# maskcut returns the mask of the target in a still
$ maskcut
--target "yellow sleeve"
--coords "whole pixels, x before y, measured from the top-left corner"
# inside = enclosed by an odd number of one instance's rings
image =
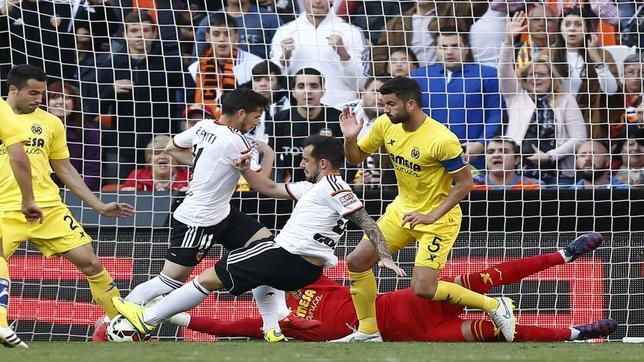
[[[52,143],[49,155],[49,159],[62,159],[69,158],[70,156],[66,141],[66,132],[63,123],[57,117],[52,123]]]
[[[465,159],[460,141],[452,132],[445,132],[444,137],[437,138],[437,141],[435,145],[435,152],[434,154],[437,160],[441,162],[445,168],[450,173],[454,173],[459,171],[468,165]]]
[[[389,121],[386,115],[384,115],[377,118],[368,134],[362,138],[358,142],[358,147],[364,152],[368,154],[372,154],[381,147],[384,143],[384,130],[385,122],[389,122]]]
[[[0,140],[4,143],[5,147],[18,143],[27,141],[27,138],[22,128],[18,124],[14,117],[14,113],[8,104],[4,100],[0,99]]]

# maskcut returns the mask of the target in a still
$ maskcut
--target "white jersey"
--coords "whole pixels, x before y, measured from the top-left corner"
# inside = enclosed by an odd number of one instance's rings
[[[291,216],[282,230],[275,238],[276,243],[291,253],[296,255],[316,257],[325,260],[325,267],[334,267],[339,260],[334,254],[334,250],[339,240],[346,228],[346,216],[362,208],[363,204],[353,192],[347,183],[338,175],[325,175],[317,183],[303,182],[285,184],[286,190],[297,203]]]
[[[212,120],[202,120],[191,128],[175,136],[172,141],[177,148],[192,149],[194,159],[192,177],[185,199],[173,214],[175,219],[189,226],[210,226],[218,224],[230,213],[230,201],[240,178],[240,173],[234,166],[234,158],[252,150],[251,142],[238,131],[225,125],[219,124]]]

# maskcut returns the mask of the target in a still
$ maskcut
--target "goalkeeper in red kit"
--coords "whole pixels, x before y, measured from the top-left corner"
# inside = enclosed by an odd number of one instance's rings
[[[429,341],[433,342],[498,341],[504,340],[491,321],[462,318],[463,307],[443,301],[431,301],[418,296],[409,288],[378,295],[376,302],[378,326],[385,341]],[[320,326],[307,330],[296,330],[282,329],[286,336],[303,341],[326,341],[342,337],[357,325],[358,321],[348,287],[341,285],[323,276],[315,282],[297,291],[289,293],[286,301],[289,308],[300,317],[320,321]],[[580,236],[563,249],[555,252],[498,264],[482,271],[447,279],[479,293],[486,293],[496,286],[514,283],[526,277],[551,267],[573,261],[580,256],[597,248],[604,241],[600,233],[589,233]],[[617,328],[617,321],[606,319],[594,323],[566,328],[551,328],[517,325],[515,341],[554,341],[581,340],[606,336]],[[192,330],[220,336],[262,338],[262,322],[261,317],[226,321],[209,318],[184,315],[180,324]]]

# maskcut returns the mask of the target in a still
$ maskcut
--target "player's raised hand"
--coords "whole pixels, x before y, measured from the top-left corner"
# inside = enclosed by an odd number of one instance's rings
[[[239,156],[238,156],[233,160],[234,164],[233,164],[235,168],[242,172],[246,170],[250,169],[251,160],[252,156],[250,152],[246,153]]]
[[[380,259],[378,262],[378,267],[382,268],[386,268],[392,270],[398,276],[402,276],[400,277],[407,276],[407,275],[405,271],[397,265],[395,263],[392,259]]]
[[[31,224],[38,222],[42,224],[44,220],[44,216],[42,210],[33,202],[29,203],[23,203],[22,206],[22,210],[21,210],[25,217],[27,221]]]
[[[342,132],[345,139],[354,140],[356,139],[362,128],[364,123],[362,119],[358,120],[355,114],[355,112],[351,111],[350,107],[345,106],[339,118],[340,127]]]
[[[411,229],[414,229],[417,225],[421,224],[428,225],[433,224],[437,219],[430,214],[423,214],[418,212],[412,211],[414,212],[408,212],[403,215],[403,221],[400,227],[403,227],[406,223],[410,224]]]
[[[101,208],[97,210],[100,214],[104,216],[115,217],[119,218],[132,216],[134,213],[134,207],[126,203],[110,202],[111,203],[104,204]]]

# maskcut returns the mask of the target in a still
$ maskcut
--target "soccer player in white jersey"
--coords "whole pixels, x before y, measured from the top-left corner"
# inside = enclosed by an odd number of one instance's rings
[[[287,184],[276,183],[267,177],[249,169],[250,155],[242,155],[237,162],[243,175],[254,189],[265,195],[277,198],[291,198],[297,202],[292,214],[279,235],[248,242],[244,247],[233,251],[216,263],[215,267],[207,269],[191,282],[170,293],[149,309],[116,297],[113,301],[119,311],[142,333],[148,333],[153,330],[163,321],[181,312],[194,308],[207,298],[211,292],[223,289],[236,296],[259,286],[265,285],[281,290],[297,290],[318,279],[322,274],[323,267],[334,267],[338,260],[333,251],[344,232],[348,218],[363,229],[378,251],[380,259],[378,265],[392,270],[401,277],[406,273],[394,263],[383,236],[376,223],[365,211],[362,203],[338,173],[344,161],[343,145],[333,137],[314,135],[306,139],[301,166],[304,170],[307,181]],[[281,334],[276,328],[265,331],[267,336]],[[279,304],[274,300],[273,307]]]
[[[181,163],[193,165],[192,179],[185,199],[174,213],[171,225],[170,244],[166,254],[163,268],[159,275],[135,287],[125,299],[143,305],[159,295],[167,294],[180,287],[208,252],[214,243],[218,243],[228,250],[240,249],[248,242],[272,236],[271,232],[255,219],[229,205],[241,172],[234,166],[234,159],[243,154],[251,154],[254,150],[252,142],[243,135],[257,125],[268,100],[254,91],[241,87],[227,95],[222,101],[222,114],[219,120],[204,120],[176,136],[165,150]],[[310,322],[290,314],[285,304],[278,312],[279,319],[293,328],[304,329],[311,326]],[[262,144],[263,157],[260,169],[255,171],[266,175],[270,174],[274,158],[274,151],[269,147]],[[284,292],[271,289],[254,291],[261,312],[262,301],[266,294],[284,297]]]

